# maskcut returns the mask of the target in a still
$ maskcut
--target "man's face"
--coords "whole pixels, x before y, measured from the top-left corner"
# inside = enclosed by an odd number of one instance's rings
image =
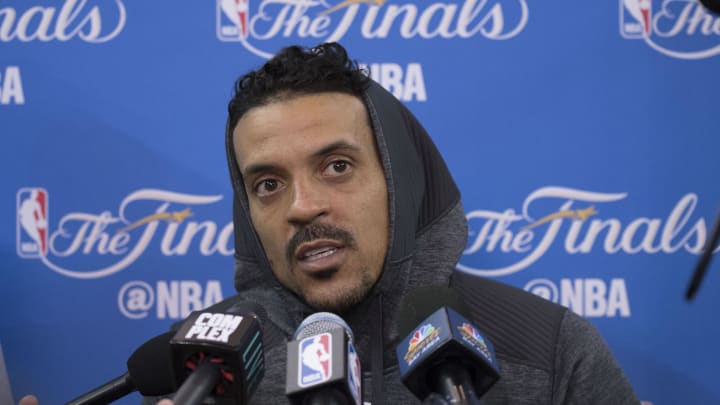
[[[356,97],[341,93],[320,93],[291,98],[251,109],[240,119],[233,132],[235,152],[248,197],[251,217],[275,275],[282,284],[299,295],[314,308],[341,312],[363,299],[379,277],[387,250],[388,240],[388,206],[387,187],[364,104]]]

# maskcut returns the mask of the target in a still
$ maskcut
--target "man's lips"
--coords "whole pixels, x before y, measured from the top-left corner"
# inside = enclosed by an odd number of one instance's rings
[[[316,260],[321,258],[326,257],[334,253],[338,248],[327,246],[329,247],[324,247],[316,249],[311,250],[306,252],[299,257],[300,260]]]
[[[341,243],[334,241],[323,240],[321,241],[315,241],[300,245],[295,255],[296,260],[300,269],[306,272],[315,273],[338,267],[342,262],[345,256],[345,248]]]
[[[311,259],[330,254],[328,253],[343,247],[341,243],[337,241],[327,240],[315,240],[315,241],[304,243],[299,246],[295,254],[295,258],[298,260],[304,260]]]
[[[318,256],[326,255],[330,257],[334,256],[338,250],[347,250],[355,248],[355,241],[351,233],[343,229],[333,225],[325,223],[311,223],[307,225],[300,227],[289,240],[286,249],[286,257],[288,263],[298,263],[307,261],[310,257],[323,258]],[[336,249],[336,252],[331,252],[332,249],[322,250],[316,250],[330,247]]]

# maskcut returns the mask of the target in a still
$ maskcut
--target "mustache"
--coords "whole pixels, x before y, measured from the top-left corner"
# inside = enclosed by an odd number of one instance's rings
[[[346,247],[355,248],[356,244],[353,235],[348,231],[332,225],[320,223],[316,223],[303,226],[293,236],[288,243],[286,251],[286,256],[289,264],[294,259],[298,246],[303,243],[310,242],[317,239],[330,239],[339,241]]]

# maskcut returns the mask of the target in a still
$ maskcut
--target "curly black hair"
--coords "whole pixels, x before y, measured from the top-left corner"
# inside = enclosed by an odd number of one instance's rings
[[[349,59],[346,51],[339,43],[324,43],[312,48],[306,48],[298,46],[291,46],[283,49],[259,69],[241,76],[236,82],[234,88],[235,94],[228,106],[230,128],[234,128],[239,120],[249,109],[297,96],[325,92],[342,92],[360,97],[362,93],[370,85],[368,75],[358,67],[357,62]]]

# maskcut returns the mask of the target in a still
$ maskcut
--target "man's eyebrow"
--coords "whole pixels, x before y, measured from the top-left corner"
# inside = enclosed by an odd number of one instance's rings
[[[258,173],[269,172],[273,172],[279,170],[278,166],[271,164],[264,164],[252,164],[248,166],[243,170],[241,170],[241,173],[244,178],[246,178]]]
[[[362,149],[356,145],[343,140],[339,140],[323,147],[311,155],[312,158],[319,158],[335,152],[346,151],[352,151],[356,152]],[[251,164],[241,170],[242,177],[249,177],[258,173],[273,172],[281,171],[280,167],[276,165],[268,163],[260,163],[256,164]]]
[[[335,152],[344,151],[352,151],[357,152],[361,150],[361,148],[354,144],[350,143],[346,141],[341,140],[332,143],[322,148],[316,152],[311,155],[314,157],[321,157]]]

